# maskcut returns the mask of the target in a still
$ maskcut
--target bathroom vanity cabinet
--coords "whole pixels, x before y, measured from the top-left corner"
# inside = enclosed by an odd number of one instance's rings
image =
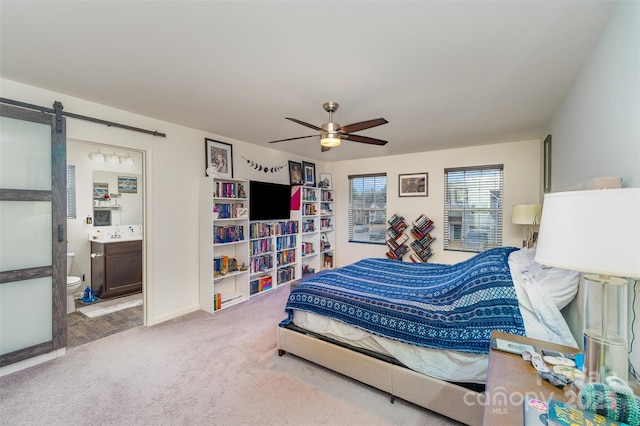
[[[142,292],[142,240],[134,240],[132,241],[110,242],[91,242],[91,251],[94,255],[91,261],[91,287],[98,298],[105,299],[122,296]]]

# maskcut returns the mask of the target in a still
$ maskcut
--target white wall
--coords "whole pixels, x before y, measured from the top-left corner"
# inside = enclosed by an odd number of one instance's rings
[[[337,266],[343,266],[365,257],[384,257],[387,250],[385,245],[354,243],[348,243],[347,202],[349,192],[348,176],[354,174],[387,172],[387,215],[397,213],[403,216],[409,221],[424,213],[435,222],[435,227],[431,234],[437,238],[432,244],[434,254],[428,261],[439,263],[455,263],[470,257],[474,254],[470,253],[443,250],[444,169],[452,167],[504,164],[504,226],[503,245],[522,246],[522,226],[511,224],[511,209],[513,205],[540,203],[540,140],[534,140],[457,149],[445,150],[398,156],[339,162],[327,164],[326,169],[332,176],[332,184],[336,191],[337,203],[336,208],[337,256]],[[428,172],[428,197],[398,197],[398,175],[402,174]]]
[[[548,133],[552,135],[552,191],[559,191],[596,177],[609,176],[623,177],[623,187],[640,187],[640,2],[622,2],[615,11],[550,124]]]
[[[552,191],[559,191],[596,177],[613,176],[623,177],[623,187],[640,187],[640,3],[627,1],[618,6],[550,124],[548,133],[552,135]],[[638,317],[640,313],[640,284],[636,283],[636,304],[632,307],[633,287],[629,287],[629,318],[633,308],[636,313],[636,323],[634,328],[636,339],[630,358],[636,369],[640,369],[640,326]],[[581,295],[569,306],[570,325],[578,342],[582,342]],[[632,332],[630,323],[629,336]]]
[[[146,161],[144,175],[146,201],[145,216],[145,240],[144,247],[146,259],[145,280],[145,304],[147,325],[158,323],[184,314],[199,309],[198,273],[199,267],[198,238],[199,234],[199,182],[204,175],[205,163],[204,138],[209,138],[233,144],[234,177],[288,183],[288,167],[274,174],[259,172],[251,167],[241,156],[268,166],[288,165],[288,160],[300,161],[304,159],[270,149],[258,147],[216,135],[116,109],[62,94],[0,78],[0,96],[11,99],[42,106],[51,107],[55,101],[61,101],[65,111],[164,133],[168,136],[163,138],[76,119],[67,119],[67,139],[120,147],[142,152]],[[69,242],[74,245],[75,236]],[[318,170],[323,166],[317,163]]]

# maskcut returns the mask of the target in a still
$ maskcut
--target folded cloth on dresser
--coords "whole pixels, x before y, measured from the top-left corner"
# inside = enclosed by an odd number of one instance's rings
[[[455,265],[406,263],[388,259],[374,258],[360,260],[351,265],[328,272],[319,277],[310,279],[291,291],[285,310],[289,316],[279,324],[284,326],[292,322],[294,309],[327,316],[384,337],[423,347],[481,354],[488,353],[490,346],[490,335],[493,329],[524,336],[525,330],[508,264],[509,254],[517,249],[513,247],[501,247],[488,250]]]

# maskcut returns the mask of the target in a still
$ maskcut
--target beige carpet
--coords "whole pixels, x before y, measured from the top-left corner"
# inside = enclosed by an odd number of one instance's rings
[[[201,311],[152,327],[140,327],[68,350],[64,357],[0,378],[0,424],[5,425],[454,425],[458,423],[400,400],[391,405],[388,395],[291,355],[276,356],[276,325],[283,317],[288,288],[281,288],[213,315]]]

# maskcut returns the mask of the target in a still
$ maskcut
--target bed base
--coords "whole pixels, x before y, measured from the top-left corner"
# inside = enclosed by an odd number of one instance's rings
[[[361,353],[302,332],[278,326],[277,346],[279,356],[290,353],[388,393],[391,397],[391,402],[397,397],[466,424],[474,426],[482,425],[483,412],[482,397],[478,392],[444,381],[421,374],[399,365]]]

